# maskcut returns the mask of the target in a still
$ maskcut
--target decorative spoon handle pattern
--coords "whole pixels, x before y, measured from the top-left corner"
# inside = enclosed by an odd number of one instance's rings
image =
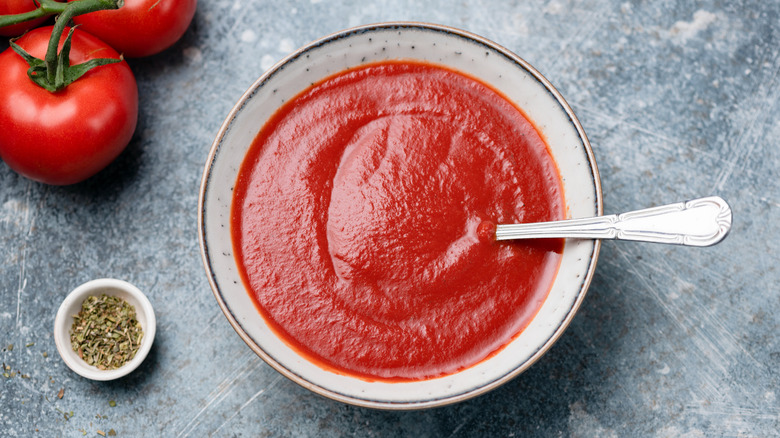
[[[721,241],[730,231],[732,220],[732,212],[726,201],[719,197],[713,196],[614,215],[549,222],[521,224],[499,224],[496,228],[496,240],[547,238],[614,239],[703,247],[713,245]]]

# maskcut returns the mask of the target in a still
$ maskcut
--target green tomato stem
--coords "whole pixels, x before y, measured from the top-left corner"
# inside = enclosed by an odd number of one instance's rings
[[[72,37],[75,28],[71,28],[64,42],[62,49],[58,54],[59,43],[65,28],[74,16],[107,9],[118,9],[124,5],[124,0],[77,0],[72,2],[59,4],[65,7],[57,18],[51,33],[44,59],[39,59],[26,52],[22,47],[15,43],[16,38],[10,40],[10,47],[24,59],[30,67],[27,72],[29,77],[34,83],[51,92],[56,92],[78,79],[93,68],[122,61],[122,56],[118,59],[112,58],[95,58],[77,65],[70,65],[69,57]],[[39,0],[40,8],[45,8],[58,3],[53,0]]]
[[[47,80],[51,83],[55,83],[55,76],[57,71],[58,53],[57,54],[59,42],[65,28],[73,17],[95,11],[109,9],[117,9],[124,5],[124,0],[78,0],[73,2],[68,3],[64,11],[58,16],[53,29],[45,57]]]
[[[67,8],[68,4],[66,3],[62,3],[52,0],[38,0],[39,7],[34,10],[23,13],[10,15],[0,15],[0,27],[3,27],[22,23],[36,19],[62,13]]]
[[[103,9],[116,9],[124,4],[124,0],[81,0],[68,3],[64,0],[62,2],[53,0],[37,0],[38,8],[24,13],[8,15],[0,15],[0,28],[8,26],[22,23],[36,19],[53,15],[62,14],[67,10],[71,8],[85,11],[74,13],[71,17],[77,15]],[[103,6],[106,4],[120,4],[117,6]]]

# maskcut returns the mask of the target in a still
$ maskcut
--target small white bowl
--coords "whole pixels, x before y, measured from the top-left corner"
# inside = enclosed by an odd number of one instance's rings
[[[105,278],[90,281],[76,288],[65,298],[58,311],[55,319],[54,330],[55,343],[59,353],[66,365],[79,375],[93,380],[104,381],[113,380],[124,376],[136,369],[143,361],[149,352],[153,343],[156,331],[156,319],[151,303],[141,291],[130,283],[115,279]],[[85,299],[90,296],[98,296],[103,294],[120,297],[135,308],[137,319],[143,328],[143,336],[140,348],[132,359],[118,369],[108,370],[101,370],[94,366],[88,365],[71,347],[70,333],[74,320],[73,315],[78,314]]]

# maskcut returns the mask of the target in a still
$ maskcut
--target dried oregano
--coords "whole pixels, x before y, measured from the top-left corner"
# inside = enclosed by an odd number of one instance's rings
[[[139,348],[143,334],[142,326],[137,319],[134,307],[119,297],[104,294],[100,296],[91,296],[84,300],[80,311],[77,315],[73,315],[74,322],[71,328],[71,344],[73,349],[87,364],[92,365],[102,370],[107,370],[119,368],[134,357]]]

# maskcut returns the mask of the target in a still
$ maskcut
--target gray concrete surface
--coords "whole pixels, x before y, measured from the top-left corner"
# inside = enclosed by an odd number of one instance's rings
[[[514,436],[685,437],[778,436],[780,427],[780,273],[777,268],[780,206],[780,3],[776,1],[488,1],[317,1],[201,0],[194,22],[182,40],[162,55],[129,61],[140,85],[140,122],[128,149],[103,172],[82,184],[54,188],[25,180],[0,163],[0,359],[15,375],[0,378],[0,437],[93,436],[113,429],[118,436],[219,437],[246,436]],[[385,412],[347,406],[313,394],[282,377],[253,354],[230,327],[210,291],[198,252],[195,213],[200,179],[211,141],[235,101],[264,70],[298,47],[324,35],[350,26],[389,20],[417,20],[456,26],[484,36],[514,51],[545,74],[573,106],[591,141],[601,170],[606,214],[709,195],[721,195],[733,205],[735,223],[730,236],[715,248],[695,249],[648,244],[605,242],[596,276],[580,312],[559,342],[529,371],[487,395],[448,407],[416,412]],[[158,332],[152,352],[140,369],[119,381],[99,383],[84,379],[70,371],[58,357],[51,332],[57,307],[69,290],[99,276],[129,280],[147,293],[157,312]]]

